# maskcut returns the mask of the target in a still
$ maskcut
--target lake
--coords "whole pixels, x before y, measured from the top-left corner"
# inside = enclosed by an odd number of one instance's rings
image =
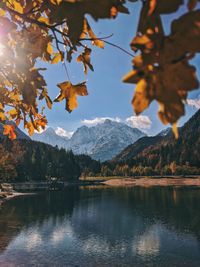
[[[63,192],[51,192],[19,197],[6,202],[0,210],[0,266],[67,266],[102,267],[131,266],[138,267],[155,266],[167,267],[171,266],[182,267],[200,266],[200,189],[184,188],[175,189],[171,188],[142,188],[138,187],[126,188],[96,187],[80,188],[72,187]]]

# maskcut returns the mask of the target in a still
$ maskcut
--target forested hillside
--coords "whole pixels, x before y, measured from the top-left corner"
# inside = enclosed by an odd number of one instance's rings
[[[179,138],[176,140],[171,132],[170,132],[164,137],[159,136],[142,138],[132,145],[128,147],[112,161],[106,163],[102,168],[102,173],[109,175],[141,175],[164,174],[200,174],[200,112],[199,110],[184,126],[179,129]]]
[[[44,180],[51,176],[59,178],[65,180],[78,179],[82,173],[91,172],[99,172],[100,168],[100,163],[94,160],[87,156],[75,156],[72,151],[67,152],[63,149],[59,149],[43,143],[26,140],[21,140],[11,141],[7,139],[5,140],[2,139],[0,142],[0,180],[12,180],[19,181],[40,180]]]

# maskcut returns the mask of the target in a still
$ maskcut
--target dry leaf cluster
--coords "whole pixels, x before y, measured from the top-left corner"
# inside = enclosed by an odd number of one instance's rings
[[[59,102],[65,99],[67,111],[72,112],[78,105],[76,96],[84,96],[88,94],[85,81],[74,85],[69,79],[58,84],[60,93],[54,101],[50,99],[46,82],[43,75],[44,69],[37,67],[36,62],[42,61],[52,64],[62,63],[67,64],[75,58],[78,63],[82,63],[85,74],[90,70],[94,70],[91,61],[92,47],[94,45],[103,49],[106,41],[95,35],[88,21],[88,15],[95,20],[116,18],[119,12],[126,14],[130,13],[125,5],[128,0],[50,0],[1,0],[0,5],[0,42],[2,53],[0,64],[0,122],[5,124],[3,133],[13,139],[17,137],[14,128],[6,124],[7,120],[14,120],[18,126],[22,120],[30,135],[36,130],[45,129],[47,122],[46,117],[38,107],[38,101],[45,100],[47,107],[51,110],[53,102]],[[131,43],[131,49],[137,54],[133,59],[133,69],[123,78],[124,82],[136,84],[135,92],[132,104],[137,115],[143,112],[150,104],[154,100],[158,101],[160,107],[159,116],[162,122],[172,124],[176,134],[176,122],[184,113],[184,102],[186,101],[188,92],[198,88],[199,83],[196,77],[196,68],[190,65],[190,61],[200,50],[200,10],[196,8],[199,0],[188,0],[187,5],[188,11],[183,15],[172,22],[170,35],[165,35],[162,23],[161,15],[175,12],[186,3],[182,0],[143,0],[137,32]],[[129,0],[132,3],[138,0]]]

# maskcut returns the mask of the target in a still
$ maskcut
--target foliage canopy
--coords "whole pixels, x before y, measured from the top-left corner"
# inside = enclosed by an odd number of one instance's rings
[[[142,1],[142,6],[136,35],[131,42],[131,48],[136,54],[132,61],[134,68],[123,78],[123,82],[137,84],[132,102],[136,114],[141,114],[155,99],[159,104],[159,117],[164,124],[172,123],[176,134],[176,122],[184,113],[184,102],[186,102],[188,92],[199,87],[195,67],[190,65],[189,61],[200,51],[200,11],[198,7],[198,0],[188,0],[187,3],[181,0],[88,0],[2,0],[0,3],[0,52],[1,56],[0,69],[0,122],[5,123],[4,133],[12,139],[16,137],[13,127],[6,125],[7,120],[14,120],[18,126],[22,120],[30,135],[36,130],[44,129],[47,123],[46,117],[38,107],[38,101],[45,99],[49,110],[54,102],[66,101],[66,110],[70,112],[77,107],[77,96],[84,96],[88,94],[85,81],[75,85],[69,79],[58,84],[60,93],[53,102],[49,96],[46,82],[42,73],[45,69],[37,67],[36,62],[42,61],[52,64],[62,62],[65,66],[76,58],[77,62],[83,64],[83,70],[87,75],[88,69],[94,71],[91,62],[91,55],[93,45],[103,49],[107,38],[98,38],[92,29],[86,16],[88,15],[97,21],[101,19],[115,19],[119,12],[128,14],[129,12],[125,4],[129,2]],[[162,23],[161,15],[176,12],[183,4],[187,5],[186,13],[172,22],[170,35],[165,35]]]

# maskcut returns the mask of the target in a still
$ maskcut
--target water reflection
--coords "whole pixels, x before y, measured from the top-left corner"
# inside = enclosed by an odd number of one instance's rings
[[[139,255],[140,256],[155,256],[159,254],[160,246],[160,238],[159,234],[158,229],[159,226],[155,225],[149,229],[140,236],[138,236],[138,241],[137,239],[134,243],[133,241],[133,252]]]
[[[196,189],[153,188],[149,189],[139,188],[85,188],[77,189],[73,188],[63,193],[57,192],[16,198],[6,203],[0,211],[0,266],[22,266],[28,262],[31,267],[41,263],[41,266],[142,266],[200,266],[200,211],[199,207],[200,191]]]

